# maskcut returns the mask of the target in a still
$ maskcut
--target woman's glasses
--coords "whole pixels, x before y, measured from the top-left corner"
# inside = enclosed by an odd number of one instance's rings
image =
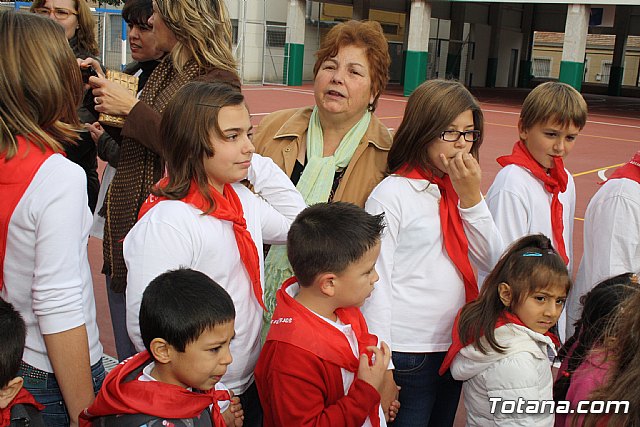
[[[77,11],[74,11],[64,8],[57,7],[52,9],[45,7],[40,7],[33,10],[35,14],[46,16],[50,16],[52,12],[55,18],[61,21],[68,19],[72,15],[78,15]]]
[[[455,142],[459,140],[460,136],[463,136],[465,141],[470,142],[475,142],[479,139],[481,132],[477,130],[459,131],[452,130],[448,130],[441,133],[441,139],[448,142]]]

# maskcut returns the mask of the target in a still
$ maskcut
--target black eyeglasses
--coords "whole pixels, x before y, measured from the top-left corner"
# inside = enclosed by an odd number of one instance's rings
[[[459,131],[452,130],[448,130],[441,133],[441,139],[448,142],[455,142],[459,140],[462,135],[465,141],[470,142],[475,142],[480,138],[481,132],[477,130]]]
[[[33,12],[39,15],[49,16],[52,12],[55,18],[62,21],[68,19],[70,15],[78,15],[78,12],[73,11],[65,8],[61,8],[57,7],[52,9],[45,7],[34,8]]]

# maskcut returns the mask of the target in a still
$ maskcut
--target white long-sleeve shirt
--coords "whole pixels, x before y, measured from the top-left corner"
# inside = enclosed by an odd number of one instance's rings
[[[386,178],[374,189],[364,207],[371,214],[384,213],[386,226],[382,239],[381,252],[376,264],[376,269],[380,277],[371,296],[367,300],[362,308],[370,331],[389,344],[393,351],[406,352],[437,352],[446,351],[451,343],[451,333],[454,319],[458,310],[465,304],[465,292],[462,276],[446,252],[442,232],[439,213],[440,192],[437,186],[424,179],[410,179],[393,175]],[[469,245],[470,261],[477,266],[489,266],[495,262],[502,252],[503,244],[485,202],[481,202],[473,207],[459,210]]]
[[[499,171],[486,196],[486,201],[489,209],[507,247],[515,241],[526,235],[536,233],[542,233],[551,239],[554,244],[551,222],[551,208],[552,194],[545,190],[543,182],[536,178],[526,169],[517,165],[508,165]],[[559,200],[563,207],[563,236],[566,252],[569,259],[568,269],[571,273],[573,254],[573,230],[575,210],[575,185],[572,175],[567,171],[568,179],[566,191],[559,194]],[[482,269],[479,274],[483,281],[490,269]]]
[[[145,214],[126,236],[124,243],[124,257],[128,270],[126,295],[127,305],[126,321],[129,334],[137,350],[145,349],[140,334],[138,317],[143,292],[150,281],[167,270],[186,267],[205,273],[219,284],[230,294],[236,310],[235,329],[236,335],[231,344],[231,351],[234,359],[222,381],[237,394],[242,394],[253,381],[253,373],[260,350],[260,334],[263,312],[254,295],[250,279],[239,254],[231,222],[218,219],[180,201],[168,200],[159,203]],[[248,177],[254,187],[255,194],[240,183],[232,184],[242,204],[248,229],[259,251],[261,282],[264,278],[263,243],[274,244],[285,244],[289,228],[296,215],[305,207],[304,201],[287,176],[269,158],[253,155]]]
[[[567,304],[567,336],[573,333],[573,323],[579,319],[582,310],[579,301],[580,297],[585,294],[601,281],[628,272],[640,274],[640,183],[626,178],[607,180],[592,198],[586,210],[584,225],[583,256]]]
[[[27,326],[27,335],[23,360],[34,367],[52,373],[53,369],[47,354],[43,334],[55,334],[86,325],[91,365],[100,361],[103,350],[99,340],[92,280],[87,251],[88,237],[92,219],[87,203],[86,176],[82,169],[59,154],[54,154],[41,165],[12,214],[8,228],[6,252],[3,269],[5,284],[0,296],[12,304],[24,319]]]

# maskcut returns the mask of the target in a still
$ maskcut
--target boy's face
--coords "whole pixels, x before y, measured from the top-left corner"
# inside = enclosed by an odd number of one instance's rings
[[[558,124],[553,118],[543,123],[537,123],[528,129],[523,129],[521,123],[519,123],[519,136],[533,157],[540,165],[546,169],[550,169],[554,166],[553,157],[566,157],[571,151],[575,145],[575,141],[580,130],[576,125],[572,124],[565,127]]]
[[[206,330],[199,336],[197,340],[188,344],[183,352],[179,352],[172,348],[170,365],[168,371],[171,378],[164,378],[163,381],[186,388],[189,387],[205,391],[212,389],[226,372],[228,366],[232,361],[232,356],[230,352],[230,342],[234,335],[234,321],[230,321]]]
[[[334,279],[334,285],[336,289],[336,296],[340,298],[339,307],[360,307],[371,294],[374,288],[374,284],[380,278],[375,268],[376,261],[380,253],[381,244],[379,240],[374,246],[364,253],[362,257],[348,266],[342,273],[336,275],[336,279]]]

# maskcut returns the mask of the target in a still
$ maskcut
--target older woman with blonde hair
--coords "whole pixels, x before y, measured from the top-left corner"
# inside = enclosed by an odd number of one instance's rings
[[[90,78],[96,105],[96,111],[125,117],[118,167],[106,197],[106,213],[103,244],[104,272],[111,290],[120,297],[117,305],[120,317],[125,318],[125,295],[127,272],[122,250],[123,239],[137,221],[139,208],[149,194],[151,186],[159,180],[164,172],[161,140],[158,135],[161,116],[168,103],[182,86],[191,81],[227,82],[239,88],[240,84],[235,68],[236,62],[232,53],[231,23],[223,0],[153,0],[153,14],[148,22],[155,37],[158,50],[168,53],[153,72],[138,98],[128,93],[123,87],[100,76]],[[116,338],[127,339],[126,330],[115,332]],[[90,65],[92,60],[88,60],[80,66]]]
[[[78,413],[91,402],[105,375],[101,360],[102,348],[99,339],[92,282],[87,253],[87,244],[92,218],[88,208],[84,174],[80,168],[61,155],[64,143],[74,144],[79,127],[76,110],[82,95],[80,71],[61,27],[51,21],[38,16],[0,10],[0,104],[0,243],[0,297],[14,305],[25,320],[28,333],[19,375],[24,379],[24,385],[45,408],[43,414],[47,426],[77,425]]]

